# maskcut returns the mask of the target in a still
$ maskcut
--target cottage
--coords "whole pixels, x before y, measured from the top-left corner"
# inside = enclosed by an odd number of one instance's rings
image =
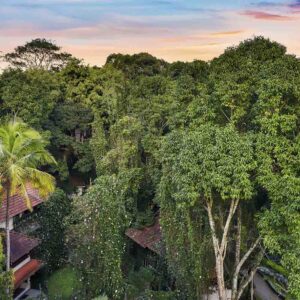
[[[39,244],[39,240],[29,237],[25,234],[14,231],[14,218],[19,217],[28,211],[27,207],[24,200],[20,195],[17,194],[10,197],[9,208],[9,224],[11,244],[11,252],[10,263],[14,276],[14,300],[18,300],[31,289],[30,279],[42,266],[42,262],[38,260],[31,258],[31,253]],[[33,208],[42,203],[43,201],[37,190],[27,185],[27,192],[32,204]],[[6,209],[7,205],[6,198],[3,197],[2,205],[0,209],[0,228],[5,229]],[[5,237],[4,240],[4,248],[6,248]]]
[[[162,245],[162,241],[161,230],[159,222],[159,218],[157,217],[154,224],[152,226],[146,227],[142,229],[130,228],[126,230],[125,234],[131,239],[143,248],[148,249],[159,255],[161,255],[163,250]]]

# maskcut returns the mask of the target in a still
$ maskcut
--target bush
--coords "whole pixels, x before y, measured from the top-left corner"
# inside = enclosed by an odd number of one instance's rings
[[[76,293],[79,287],[79,281],[74,270],[70,267],[66,267],[64,268],[59,270],[53,273],[53,275],[49,278],[48,283],[48,292],[49,300],[71,300],[72,298]]]

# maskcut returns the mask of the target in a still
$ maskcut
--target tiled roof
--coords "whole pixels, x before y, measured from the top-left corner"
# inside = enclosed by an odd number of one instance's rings
[[[39,239],[33,238],[28,236],[24,234],[13,231],[10,231],[11,249],[11,264],[14,264],[17,260],[30,253],[34,248],[38,246],[40,242]],[[3,238],[2,240],[4,248],[5,250],[6,248],[5,238]],[[3,236],[5,237],[5,233]]]
[[[155,224],[149,227],[146,227],[142,229],[137,229],[131,228],[127,229],[125,234],[134,241],[138,244],[144,248],[147,248],[154,252],[158,254],[162,254],[162,242],[161,244],[162,237],[161,230],[159,222],[159,220],[157,217]]]
[[[23,281],[30,277],[31,276],[39,270],[42,266],[42,262],[38,260],[34,259],[31,259],[30,261],[14,273],[14,285],[15,289],[19,287]]]
[[[30,253],[34,248],[38,246],[40,242],[38,239],[32,238],[20,233],[13,231],[10,232],[11,246],[11,262],[12,264],[25,255]]]
[[[28,210],[25,201],[23,197],[17,194],[10,197],[9,212],[9,214],[10,218],[20,214]],[[32,207],[33,207],[39,204],[43,201],[39,195],[38,191],[35,189],[29,186],[26,187],[27,191],[30,201],[31,199]],[[6,202],[5,192],[3,192],[2,195],[2,206],[0,209],[0,222],[4,222],[5,221],[6,209]]]

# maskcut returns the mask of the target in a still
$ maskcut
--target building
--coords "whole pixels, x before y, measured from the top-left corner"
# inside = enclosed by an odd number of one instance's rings
[[[163,248],[162,245],[162,237],[161,230],[159,222],[159,218],[158,217],[155,219],[155,223],[151,226],[145,227],[141,229],[132,228],[128,228],[125,233],[126,235],[127,236],[140,246],[145,249],[148,249],[153,252],[159,255],[162,255]]]
[[[28,209],[24,200],[21,196],[16,194],[10,197],[9,208],[9,223],[11,243],[11,254],[10,263],[14,276],[14,299],[17,300],[24,296],[31,288],[30,278],[42,267],[42,262],[31,257],[32,252],[39,244],[39,240],[34,238],[29,237],[23,233],[21,233],[14,231],[14,220],[17,218],[21,218],[23,215],[28,213]],[[30,186],[27,186],[27,192],[33,208],[37,206],[43,202],[42,198],[39,196],[38,191]],[[0,209],[0,228],[5,229],[6,209],[7,205],[5,196],[2,200],[2,205]],[[4,237],[4,248],[6,248],[5,239]],[[3,234],[5,235],[5,231],[3,229]],[[5,195],[5,192],[1,194]]]
[[[160,264],[161,260],[164,256],[164,247],[163,247],[161,230],[159,222],[159,217],[156,217],[153,224],[150,226],[138,229],[139,228],[128,228],[125,233],[128,238],[135,242],[130,249],[130,253],[132,257],[135,257],[136,263],[135,268],[139,269],[141,267],[149,267],[153,269],[157,269],[158,265]]]

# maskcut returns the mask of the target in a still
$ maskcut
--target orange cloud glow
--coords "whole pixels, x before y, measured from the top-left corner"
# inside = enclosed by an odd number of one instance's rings
[[[243,33],[245,33],[245,31],[243,30],[234,30],[236,31],[231,31],[215,32],[211,33],[211,36],[216,37],[221,37],[234,36],[239,35]]]

